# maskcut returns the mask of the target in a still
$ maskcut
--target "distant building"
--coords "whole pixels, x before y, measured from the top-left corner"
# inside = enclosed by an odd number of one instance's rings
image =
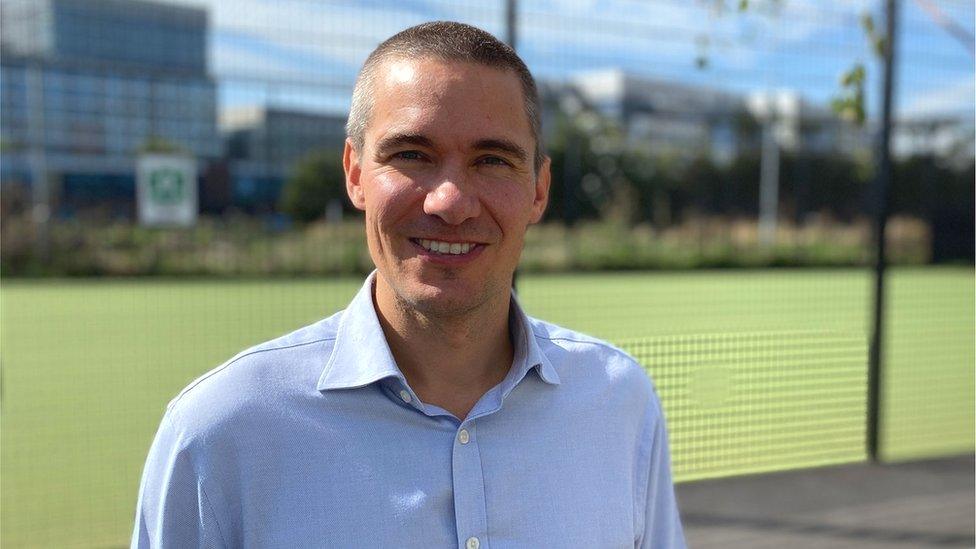
[[[929,114],[925,116],[904,117],[896,120],[892,134],[892,144],[893,154],[897,157],[906,157],[916,155],[941,157],[959,166],[971,165],[976,154],[974,147],[974,137],[976,133],[972,116],[953,114]]]
[[[29,183],[43,176],[64,209],[114,202],[120,213],[130,213],[134,195],[135,159],[139,151],[149,148],[173,148],[191,154],[202,162],[221,154],[216,124],[216,86],[207,71],[207,12],[202,9],[138,0],[4,0],[0,5],[0,139],[2,143],[0,181]]]
[[[781,148],[786,151],[839,152],[847,153],[868,146],[865,134],[839,118],[826,107],[817,106],[805,101],[795,91],[760,92],[744,95],[692,85],[656,80],[629,74],[619,68],[579,74],[570,82],[588,103],[600,113],[620,124],[632,145],[660,153],[682,156],[705,155],[719,162],[728,161],[741,154],[758,152],[761,147],[761,131],[764,124],[774,124],[774,133]]]
[[[735,154],[737,126],[744,112],[743,99],[731,93],[678,83],[655,80],[629,74],[618,68],[581,74],[572,79],[572,83],[587,100],[602,114],[620,123],[631,143],[661,153],[705,155],[721,160],[731,159]]]
[[[335,152],[341,151],[345,138],[346,114],[337,115],[297,111],[278,107],[248,106],[224,109],[220,115],[220,127],[234,185],[234,202],[245,207],[274,207],[283,184],[302,160],[315,152],[325,150]]]
[[[777,142],[784,151],[793,152],[803,151],[821,154],[850,154],[856,152],[868,152],[871,146],[871,132],[859,128],[841,118],[827,106],[813,104],[803,99],[799,93],[793,90],[778,90],[770,92],[759,91],[748,94],[745,103],[748,111],[760,125],[771,124]]]

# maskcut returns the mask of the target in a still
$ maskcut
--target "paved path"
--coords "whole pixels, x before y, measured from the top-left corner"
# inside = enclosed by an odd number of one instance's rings
[[[974,457],[970,455],[955,458],[886,465],[861,464],[680,484],[677,489],[688,545],[693,549],[831,548],[874,549],[974,547],[974,482]]]

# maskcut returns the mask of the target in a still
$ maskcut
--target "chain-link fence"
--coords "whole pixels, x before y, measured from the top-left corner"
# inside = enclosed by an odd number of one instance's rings
[[[432,20],[459,20],[513,42],[540,84],[546,150],[552,161],[552,195],[544,221],[529,231],[517,281],[518,294],[529,314],[606,339],[634,355],[653,376],[667,415],[678,481],[868,460],[870,348],[873,329],[873,217],[882,68],[875,46],[885,43],[883,4],[869,1],[538,1],[458,2],[3,0],[0,78],[0,179],[2,183],[2,538],[10,546],[124,545],[129,534],[142,463],[166,402],[190,381],[243,348],[342,310],[371,268],[359,215],[346,200],[340,158],[352,85],[362,60],[382,40],[407,26]],[[881,458],[895,460],[973,451],[974,275],[973,271],[974,83],[971,2],[906,0],[899,4],[889,217],[879,426]]]

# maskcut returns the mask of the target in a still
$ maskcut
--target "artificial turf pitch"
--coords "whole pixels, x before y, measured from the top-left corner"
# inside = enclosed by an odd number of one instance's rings
[[[128,543],[141,466],[166,403],[187,383],[241,349],[327,316],[345,305],[361,283],[360,279],[305,280],[241,281],[108,280],[4,281],[1,294],[0,351],[2,357],[0,533],[4,546],[116,546]],[[675,474],[681,480],[865,459],[863,444],[871,277],[867,270],[776,270],[533,276],[519,277],[519,295],[528,313],[612,341],[635,355],[652,373],[669,418]],[[889,279],[882,434],[884,456],[894,460],[973,451],[974,275],[972,268],[895,269]]]

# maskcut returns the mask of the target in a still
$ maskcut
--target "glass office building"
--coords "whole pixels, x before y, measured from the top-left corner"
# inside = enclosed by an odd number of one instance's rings
[[[346,115],[308,112],[279,107],[247,106],[223,109],[220,116],[220,128],[223,135],[233,183],[233,202],[247,211],[259,212],[273,208],[277,203],[286,180],[311,155],[324,151],[340,153],[346,137],[345,131]]]
[[[171,149],[195,156],[202,165],[221,154],[216,122],[216,87],[206,68],[207,12],[201,9],[130,0],[5,0],[2,5],[2,44],[0,48],[0,136],[2,156],[0,178],[4,185],[29,184],[44,176],[54,201],[65,212],[95,204],[115,203],[123,213],[134,201],[135,159],[140,150]]]

